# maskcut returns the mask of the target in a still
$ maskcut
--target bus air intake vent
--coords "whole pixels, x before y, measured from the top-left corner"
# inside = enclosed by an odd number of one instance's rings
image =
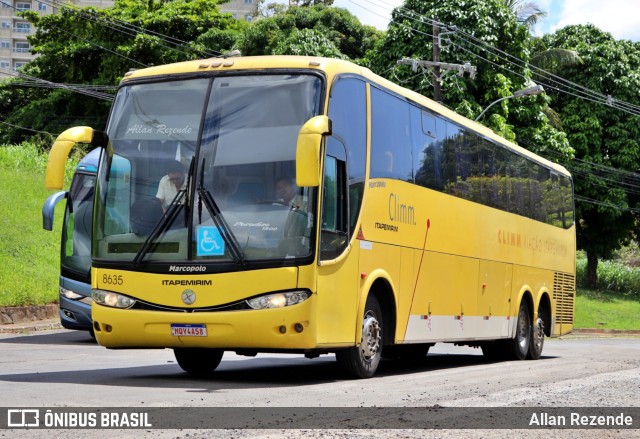
[[[573,314],[575,298],[575,276],[571,274],[556,272],[554,275],[554,286],[553,295],[556,306],[557,313],[556,318],[556,323],[563,324],[573,324]]]

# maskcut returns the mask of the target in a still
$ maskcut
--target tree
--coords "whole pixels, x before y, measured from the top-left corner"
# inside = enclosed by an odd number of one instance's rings
[[[592,94],[587,98],[578,97],[578,93],[552,93],[552,106],[558,113],[578,161],[568,165],[575,178],[578,247],[587,252],[587,274],[589,286],[593,288],[597,285],[597,259],[610,257],[613,251],[637,235],[637,218],[631,209],[638,207],[640,198],[633,175],[640,167],[640,117],[636,107],[616,105],[618,101],[627,102],[634,106],[639,105],[637,92],[640,88],[640,44],[622,40],[616,40],[609,34],[591,25],[581,26],[569,26],[543,38],[541,42],[545,47],[574,50],[582,60],[582,64],[559,68],[560,76],[604,96],[610,96],[611,106],[605,105],[602,98],[598,103]],[[622,170],[617,173],[612,168]]]
[[[312,6],[292,6],[269,17],[258,20],[247,29],[238,45],[243,55],[288,54],[327,56],[350,59],[356,61],[364,57],[368,50],[372,49],[383,34],[371,26],[362,25],[347,9],[331,7],[321,3]]]
[[[506,6],[512,10],[519,22],[530,28],[534,27],[537,23],[547,15],[545,11],[541,10],[535,3],[522,0],[505,0]]]
[[[450,72],[442,76],[443,103],[472,120],[493,102],[530,85],[531,73],[528,65],[531,43],[530,29],[525,25],[520,23],[516,12],[506,0],[489,0],[482,2],[469,2],[465,0],[406,0],[403,6],[394,10],[387,34],[368,59],[371,69],[390,79],[427,96],[433,96],[433,78],[431,71],[415,72],[408,66],[397,65],[397,61],[402,58],[433,60],[433,42],[434,20],[439,23],[441,34],[440,61],[460,65],[469,62],[478,68],[476,78],[461,77]],[[571,154],[571,149],[565,135],[552,126],[543,111],[547,104],[548,96],[540,96],[506,100],[493,107],[481,121],[497,133],[510,140],[518,142],[535,152],[545,155],[549,150],[563,155]],[[515,59],[521,62],[507,62]]]
[[[188,2],[117,0],[113,7],[99,10],[92,8],[62,8],[59,14],[41,16],[34,12],[28,12],[23,15],[36,26],[37,32],[29,38],[34,52],[40,56],[23,68],[23,74],[60,84],[79,84],[95,86],[116,86],[128,69],[205,57],[231,49],[237,37],[247,25],[219,12],[216,0],[192,0]],[[16,87],[16,81],[0,84],[0,111],[5,121],[14,125],[57,133],[74,124],[89,124],[99,128],[104,126],[110,102],[75,93],[68,88],[52,89]],[[0,140],[6,143],[19,142],[32,133],[2,125],[0,129]]]
[[[314,29],[302,29],[304,30],[293,29],[289,35],[274,48],[273,54],[302,55],[307,55],[312,54],[318,56],[334,58],[347,58],[339,50],[332,41],[319,31]]]

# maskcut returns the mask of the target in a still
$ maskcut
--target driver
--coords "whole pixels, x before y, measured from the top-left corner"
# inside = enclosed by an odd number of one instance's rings
[[[184,167],[180,161],[172,161],[167,167],[167,174],[160,180],[156,197],[162,202],[162,206],[165,211],[178,192],[178,191],[186,188],[186,176]]]
[[[294,209],[302,209],[306,208],[306,200],[299,192],[298,188],[292,180],[291,178],[282,176],[276,180],[275,190],[277,195],[282,202]]]

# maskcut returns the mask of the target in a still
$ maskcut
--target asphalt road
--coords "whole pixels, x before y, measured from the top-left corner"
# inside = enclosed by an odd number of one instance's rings
[[[24,334],[0,334],[0,391],[6,407],[128,407],[133,408],[184,407],[339,407],[350,408],[383,407],[401,408],[412,407],[511,407],[572,408],[640,407],[640,338],[571,338],[546,340],[542,358],[537,361],[486,362],[479,349],[437,344],[423,361],[413,362],[383,360],[375,378],[367,380],[347,380],[341,374],[332,355],[310,360],[301,356],[264,354],[251,358],[226,353],[220,366],[209,378],[194,378],[184,373],[176,363],[171,350],[108,350],[100,347],[84,332],[58,330]],[[161,437],[184,438],[207,437],[333,437],[340,438],[363,437],[513,437],[513,430],[460,430],[414,430],[214,430],[96,430],[87,435],[87,430],[0,430],[0,437]],[[613,429],[603,430],[554,430],[553,437],[640,437],[640,430]],[[517,430],[517,437],[539,437],[547,431],[535,430]]]

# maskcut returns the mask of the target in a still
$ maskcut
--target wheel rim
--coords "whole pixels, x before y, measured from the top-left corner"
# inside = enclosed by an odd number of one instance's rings
[[[533,342],[535,347],[537,351],[541,351],[545,336],[544,331],[544,323],[542,319],[538,318],[534,327],[533,336]]]
[[[379,353],[381,344],[380,325],[374,314],[368,311],[364,318],[363,327],[362,342],[360,347],[363,357],[368,360],[374,357]]]
[[[527,317],[525,309],[521,309],[519,314],[518,323],[518,329],[517,333],[518,343],[520,347],[523,351],[528,347],[527,342],[528,344],[528,326],[529,326]]]

